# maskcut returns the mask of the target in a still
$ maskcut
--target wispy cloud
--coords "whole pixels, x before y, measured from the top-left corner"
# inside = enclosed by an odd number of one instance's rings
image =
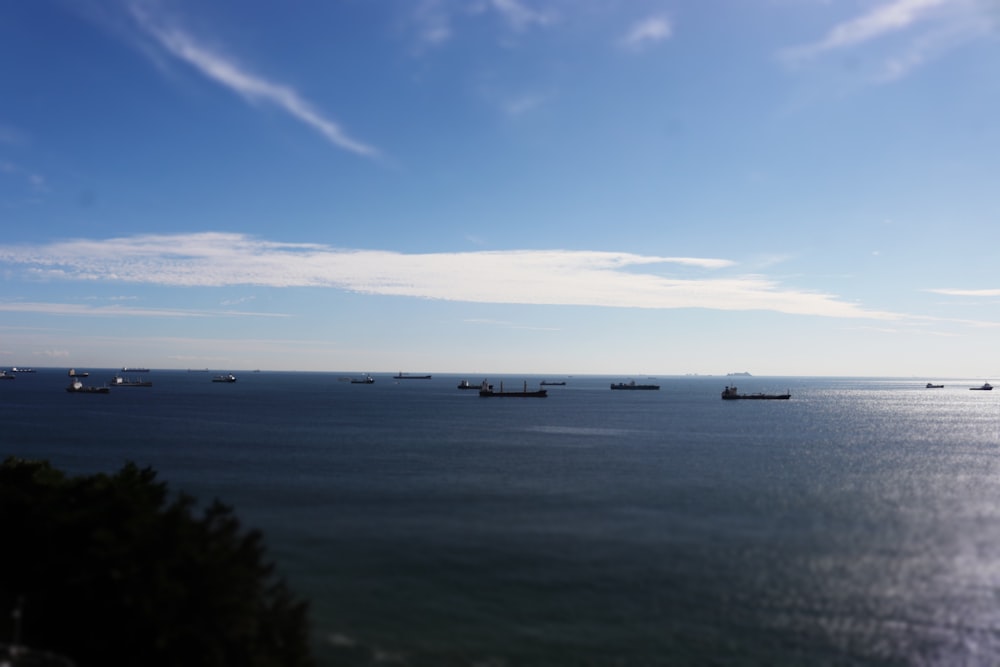
[[[895,0],[882,4],[861,15],[836,24],[818,41],[786,49],[780,56],[788,63],[798,65],[817,59],[828,53],[881,46],[884,50],[874,54],[873,61],[879,63],[869,77],[875,81],[883,82],[899,79],[921,65],[957,46],[986,34],[991,28],[992,21],[988,19],[984,0]],[[889,43],[890,36],[899,38]]]
[[[242,303],[248,303],[253,301],[257,298],[254,296],[243,297],[234,299],[230,299],[222,301],[221,305],[228,307],[238,305]]]
[[[78,240],[34,246],[0,246],[0,260],[10,272],[18,267],[31,279],[141,283],[183,287],[250,285],[278,287],[327,287],[359,293],[467,302],[664,309],[697,308],[738,311],[763,310],[794,314],[849,318],[898,319],[898,315],[870,310],[832,295],[789,288],[761,275],[714,276],[707,273],[734,268],[731,260],[716,258],[653,256],[619,252],[564,250],[525,250],[411,254],[388,251],[339,249],[316,244],[289,244],[256,239],[239,234],[205,233],[173,236],[148,235],[102,240]]]
[[[21,179],[37,191],[45,189],[45,181],[44,177],[38,174],[13,163],[5,161],[0,161],[0,174],[4,174],[16,177]]]
[[[337,123],[325,116],[292,88],[286,85],[270,81],[247,70],[231,59],[204,46],[191,34],[163,19],[150,13],[141,3],[133,2],[130,6],[134,18],[143,31],[153,37],[169,54],[193,67],[204,76],[252,102],[265,102],[280,108],[292,117],[315,130],[337,147],[361,155],[370,157],[378,155],[378,150],[349,136]]]
[[[952,0],[894,0],[896,1],[875,8],[866,14],[834,26],[823,40],[801,48],[806,53],[814,53],[857,45],[881,36],[907,28],[918,20],[922,18],[932,9],[949,4]]]
[[[925,291],[933,293],[950,296],[971,297],[1000,297],[1000,288],[996,289],[966,289],[944,288],[933,288]]]
[[[666,18],[661,16],[653,16],[634,24],[622,40],[622,45],[629,49],[638,50],[650,44],[662,41],[671,37],[673,31],[671,22]]]
[[[288,317],[284,314],[266,313],[226,310],[203,310],[160,308],[148,308],[113,305],[96,305],[88,304],[14,301],[5,302],[0,300],[0,312],[12,312],[67,316],[108,317],[156,317],[179,318],[232,317]]]
[[[548,101],[549,96],[537,94],[524,94],[507,100],[503,107],[506,113],[511,116],[520,116],[528,113],[544,105]]]
[[[416,28],[418,41],[423,45],[432,47],[447,43],[456,33],[455,25],[461,17],[497,17],[507,29],[517,32],[522,32],[534,27],[544,27],[556,23],[556,15],[550,11],[543,11],[532,8],[520,0],[489,0],[473,3],[450,0],[421,0],[410,13],[410,19]]]
[[[452,37],[452,25],[450,12],[441,0],[423,0],[416,5],[412,15],[413,20],[418,30],[418,40],[423,44],[433,46],[446,42]]]
[[[544,26],[554,22],[554,18],[551,14],[534,10],[518,0],[490,0],[489,4],[491,8],[498,12],[511,27],[517,30],[522,30],[534,25]]]
[[[500,328],[514,330],[545,331],[561,331],[556,327],[543,327],[520,324],[508,321],[495,320],[478,318],[465,319],[464,322],[468,324],[485,326],[493,329]]]

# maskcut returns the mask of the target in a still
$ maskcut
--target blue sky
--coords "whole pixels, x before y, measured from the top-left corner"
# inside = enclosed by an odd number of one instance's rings
[[[0,365],[509,373],[848,375],[1000,378],[1000,279],[996,274],[1000,229],[1000,6],[991,0],[722,0],[710,2],[575,0],[114,1],[5,1],[0,29]]]

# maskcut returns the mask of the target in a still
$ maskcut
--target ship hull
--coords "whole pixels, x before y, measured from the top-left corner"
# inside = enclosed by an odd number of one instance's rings
[[[791,396],[789,391],[783,394],[768,394],[762,393],[744,394],[740,394],[735,386],[728,386],[722,391],[721,398],[724,400],[788,400]]]
[[[787,400],[791,398],[790,394],[751,394],[747,395],[724,396],[722,400]]]

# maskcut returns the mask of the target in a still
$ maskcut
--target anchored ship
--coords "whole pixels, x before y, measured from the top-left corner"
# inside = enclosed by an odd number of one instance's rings
[[[547,390],[541,389],[534,391],[529,391],[525,380],[522,391],[505,391],[501,382],[500,391],[494,391],[493,387],[484,379],[479,392],[479,396],[484,397],[537,397],[539,398],[547,396]]]
[[[763,393],[743,394],[739,393],[736,386],[726,386],[721,395],[723,400],[749,399],[764,400],[786,400],[790,398],[790,391],[783,394],[767,394]]]
[[[613,390],[659,390],[661,386],[653,384],[638,384],[633,380],[627,383],[623,382],[617,383],[612,383],[609,387]]]

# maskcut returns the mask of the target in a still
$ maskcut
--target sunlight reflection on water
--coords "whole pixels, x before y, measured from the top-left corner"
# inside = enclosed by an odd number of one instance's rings
[[[989,665],[1000,649],[1000,392],[968,391],[980,382],[948,382],[944,389],[924,389],[924,382],[856,379],[741,379],[745,391],[791,390],[789,402],[721,401],[719,379],[663,379],[661,392],[618,396],[603,380],[577,380],[539,402],[494,402],[455,389],[455,377],[417,385],[378,383],[362,388],[307,374],[266,374],[223,389],[184,374],[160,374],[152,392],[113,393],[102,402],[68,400],[61,383],[33,398],[26,379],[6,407],[5,438],[14,454],[50,457],[68,468],[114,467],[127,457],[153,465],[174,488],[233,502],[248,523],[264,529],[282,567],[313,601],[318,627],[341,664],[368,665],[389,654],[405,665],[478,664],[591,665],[637,664]]]

